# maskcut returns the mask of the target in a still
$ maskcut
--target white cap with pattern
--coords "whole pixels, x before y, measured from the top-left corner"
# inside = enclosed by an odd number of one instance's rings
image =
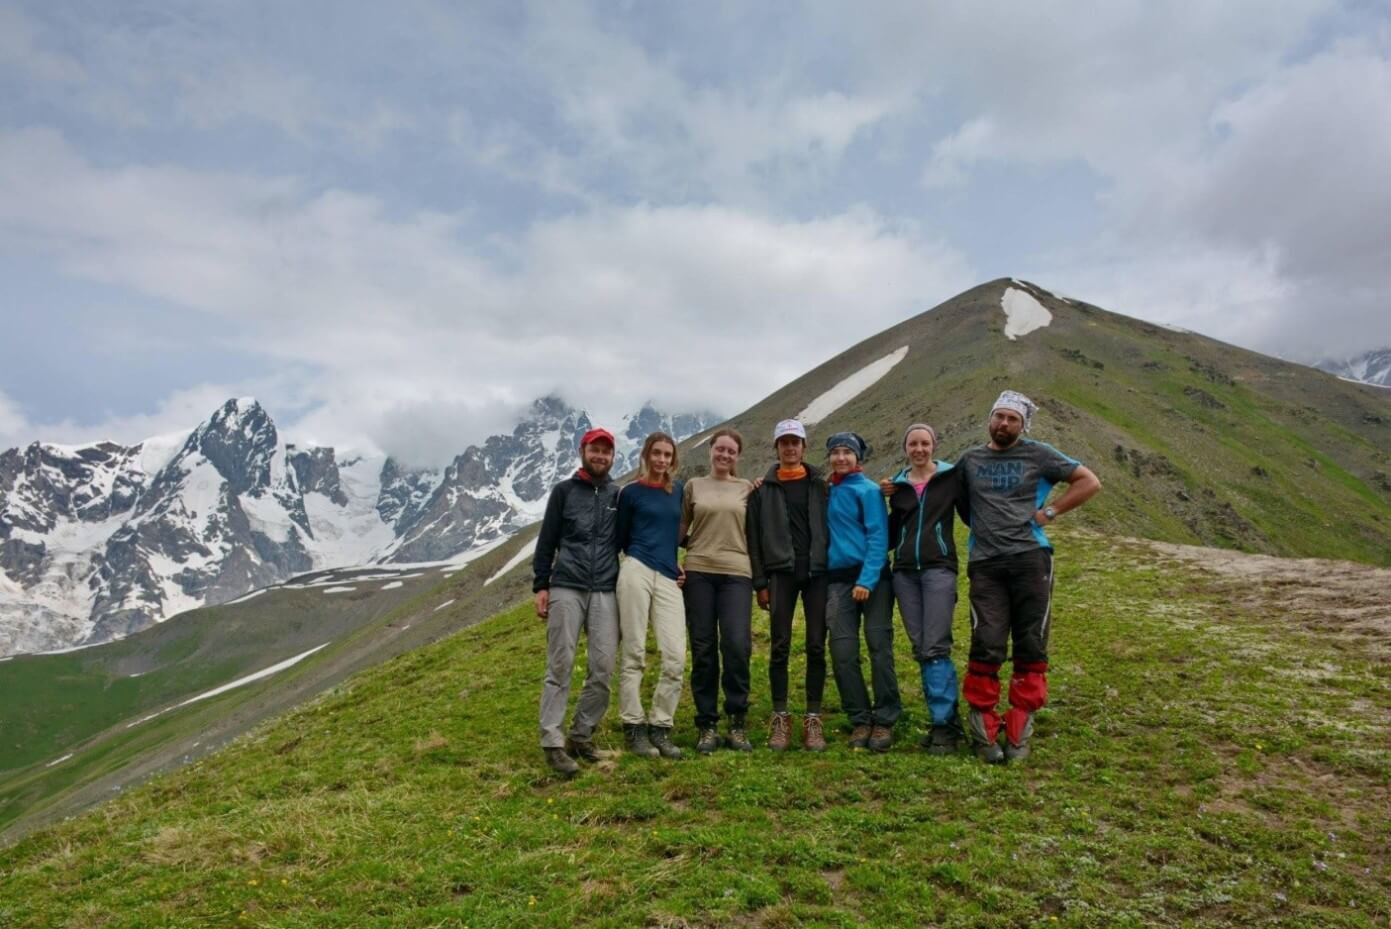
[[[807,434],[804,426],[798,419],[785,419],[778,422],[774,429],[773,439],[774,443],[783,436],[791,435],[801,438],[805,444],[807,438]]]
[[[1032,417],[1038,406],[1029,398],[1021,393],[1011,390],[1005,390],[998,397],[991,409],[991,413],[1001,409],[1009,410],[1018,414],[1023,420],[1024,431],[1029,431]]]

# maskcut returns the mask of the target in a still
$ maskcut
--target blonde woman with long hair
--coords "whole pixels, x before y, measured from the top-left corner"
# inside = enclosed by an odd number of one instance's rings
[[[654,432],[645,439],[641,454],[638,480],[623,487],[618,496],[617,539],[619,550],[625,554],[617,579],[617,599],[621,640],[619,702],[627,749],[643,757],[680,758],[680,749],[669,739],[684,677],[686,648],[686,617],[681,589],[682,571],[676,558],[682,517],[683,484],[673,478],[679,461],[675,439],[663,432]],[[660,674],[651,698],[650,711],[644,710],[641,692],[649,627],[654,631],[661,658]]]

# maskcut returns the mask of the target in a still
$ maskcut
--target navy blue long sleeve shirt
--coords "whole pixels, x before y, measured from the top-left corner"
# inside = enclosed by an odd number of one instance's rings
[[[683,486],[678,480],[669,492],[662,488],[638,482],[626,484],[618,495],[617,533],[619,551],[674,580],[679,574],[677,551],[682,510]]]

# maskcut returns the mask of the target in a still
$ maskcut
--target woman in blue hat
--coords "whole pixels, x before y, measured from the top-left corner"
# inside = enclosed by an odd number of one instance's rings
[[[827,439],[830,485],[827,520],[829,535],[827,607],[832,667],[841,702],[852,726],[849,746],[887,752],[893,743],[892,729],[902,710],[893,660],[892,586],[888,572],[888,517],[880,486],[863,475],[862,464],[870,453],[864,438],[853,432],[840,432]],[[870,658],[873,703],[866,687],[860,661],[859,643],[861,623]]]

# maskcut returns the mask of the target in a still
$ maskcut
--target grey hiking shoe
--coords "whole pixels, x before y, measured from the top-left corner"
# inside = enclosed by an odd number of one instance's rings
[[[716,751],[720,746],[720,738],[717,729],[713,726],[708,726],[700,729],[696,747],[697,752],[708,755]]]
[[[726,740],[728,747],[737,751],[752,751],[753,747],[746,733],[744,717],[733,717],[730,722],[730,726]]]
[[[770,723],[770,736],[768,742],[768,748],[776,752],[786,751],[791,745],[791,716],[786,712],[775,712],[772,716]]]
[[[1026,721],[1017,743],[1013,742],[1006,736],[1003,752],[1005,760],[1012,762],[1022,761],[1028,758],[1030,754],[1030,744],[1033,731],[1033,714],[1030,713]]]
[[[641,757],[652,758],[659,757],[660,753],[649,739],[648,728],[646,724],[624,724],[625,743],[629,751]]]
[[[552,748],[543,749],[546,761],[551,770],[563,777],[569,778],[575,776],[580,770],[578,765],[563,748]]]
[[[565,751],[571,758],[591,763],[599,761],[600,757],[594,742],[590,739],[584,739],[572,736],[566,739]]]
[[[985,727],[984,720],[980,712],[973,709],[967,716],[967,731],[977,756],[982,762],[989,764],[1002,764],[1005,760],[1005,755],[997,742],[989,740]]]
[[[672,760],[680,759],[682,755],[681,749],[672,742],[670,738],[671,728],[667,727],[648,726],[648,735],[651,745],[657,749],[661,757]]]

